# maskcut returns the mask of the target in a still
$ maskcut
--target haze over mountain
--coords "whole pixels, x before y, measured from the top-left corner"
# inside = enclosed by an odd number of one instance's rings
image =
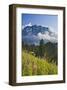
[[[22,41],[23,39],[24,43],[31,44],[39,45],[40,40],[43,39],[45,44],[48,42],[55,43],[57,43],[58,39],[58,36],[56,32],[49,27],[38,25],[32,25],[30,22],[29,24],[24,26],[22,29]]]

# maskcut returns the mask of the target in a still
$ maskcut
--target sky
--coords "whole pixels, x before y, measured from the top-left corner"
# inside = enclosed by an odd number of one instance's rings
[[[41,14],[22,14],[22,26],[31,25],[42,25],[43,26],[53,28],[51,29],[55,30],[56,33],[58,30],[58,16],[57,15],[53,15]]]

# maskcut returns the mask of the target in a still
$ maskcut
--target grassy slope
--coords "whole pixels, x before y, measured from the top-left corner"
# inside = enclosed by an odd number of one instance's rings
[[[24,51],[23,50],[22,59],[22,75],[25,76],[38,75],[48,75],[57,74],[57,66],[53,63],[48,63],[46,60],[40,59],[36,57],[31,54]]]

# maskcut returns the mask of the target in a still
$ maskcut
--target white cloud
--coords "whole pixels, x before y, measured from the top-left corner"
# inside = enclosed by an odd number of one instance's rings
[[[34,34],[26,36],[27,38],[28,39],[29,38],[30,40],[31,38],[33,42],[33,39],[35,41],[43,39],[45,41],[53,42],[54,43],[58,42],[58,34],[52,27],[48,26],[49,30],[45,31],[45,33],[41,33],[40,31],[37,35],[32,35]],[[27,26],[32,26],[31,22],[28,23],[30,24],[26,24],[28,25],[23,26],[23,28]],[[45,26],[44,25],[44,27],[45,27]]]
[[[50,25],[49,27],[49,31],[53,32],[56,36],[58,34],[57,31],[55,31]]]
[[[32,23],[30,22],[26,25],[28,26],[32,26]]]
[[[39,32],[37,36],[41,41],[41,39],[50,41],[51,42],[57,42],[57,34],[54,32],[53,31],[50,35],[48,31],[47,30],[44,34],[40,33]]]
[[[25,27],[29,26],[32,26],[32,23],[30,21],[29,23],[24,26],[23,24],[22,27],[22,31]]]

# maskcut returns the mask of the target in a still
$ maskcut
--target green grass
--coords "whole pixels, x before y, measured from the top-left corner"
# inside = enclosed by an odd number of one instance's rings
[[[39,58],[36,57],[30,53],[28,53],[25,51],[23,51],[22,54],[22,76],[26,76],[39,75],[53,75],[58,73],[57,68],[57,66],[53,63],[48,63],[47,60],[46,60]]]

